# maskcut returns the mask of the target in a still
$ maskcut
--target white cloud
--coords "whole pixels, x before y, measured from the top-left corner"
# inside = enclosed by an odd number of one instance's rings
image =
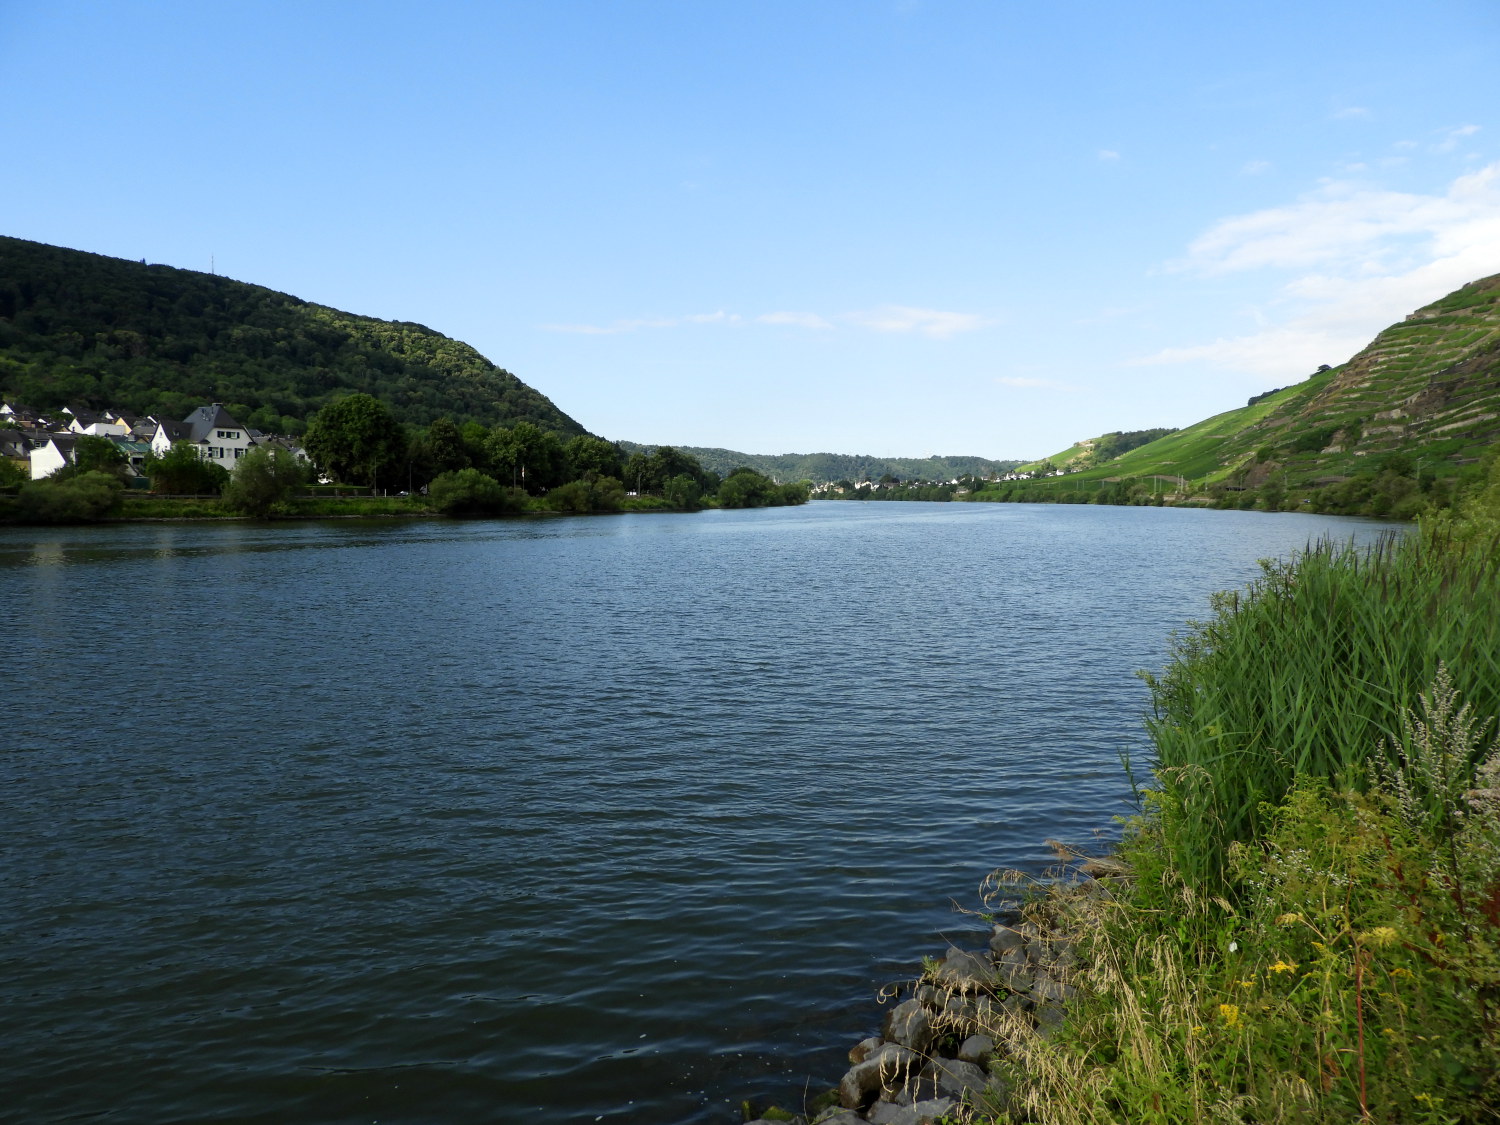
[[[1098,153],[1098,159],[1105,162],[1118,161],[1121,157],[1118,151],[1106,149],[1101,149]]]
[[[973,314],[891,305],[874,309],[846,314],[842,319],[848,322],[874,331],[892,333],[919,333],[933,338],[944,339],[959,333],[979,330],[991,324],[991,319]]]
[[[1441,130],[1440,134],[1443,139],[1432,146],[1432,151],[1436,153],[1443,153],[1450,152],[1456,149],[1462,139],[1474,135],[1481,131],[1481,126],[1469,124],[1462,126]]]
[[[783,325],[815,329],[829,329],[834,327],[829,321],[814,313],[789,311],[777,311],[758,316],[756,320],[761,323],[776,325]]]
[[[1348,119],[1367,118],[1371,116],[1371,112],[1367,107],[1353,106],[1349,106],[1337,110],[1331,115],[1333,119]]]
[[[1262,160],[1253,160],[1245,164],[1241,170],[1242,174],[1249,175],[1259,175],[1268,171],[1272,168],[1272,164],[1268,161]]]
[[[1187,256],[1172,267],[1205,275],[1269,269],[1289,271],[1252,334],[1221,337],[1208,343],[1168,347],[1134,362],[1138,364],[1202,363],[1277,380],[1308,374],[1320,363],[1342,363],[1387,325],[1466,283],[1500,270],[1500,167],[1498,163],[1458,178],[1440,195],[1394,192],[1352,182],[1329,182],[1294,203],[1221,221],[1190,245]]]
[[[655,329],[675,327],[686,324],[732,324],[740,322],[741,318],[738,314],[730,314],[720,310],[713,313],[664,318],[619,319],[604,325],[548,323],[537,326],[540,330],[550,332],[589,335],[609,335],[633,332],[642,329]]]

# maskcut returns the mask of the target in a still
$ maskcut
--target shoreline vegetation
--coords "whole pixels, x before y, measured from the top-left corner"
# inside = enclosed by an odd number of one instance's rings
[[[791,1110],[772,1108],[746,1119],[874,1125],[1345,1122],[1469,1125],[1500,1119],[1500,515],[1500,459],[1489,455],[1486,478],[1411,533],[1362,551],[1324,541],[1289,561],[1268,561],[1251,587],[1215,596],[1212,616],[1177,635],[1166,670],[1146,677],[1152,700],[1146,724],[1155,748],[1149,770],[1125,763],[1141,801],[1113,855],[1095,858],[1056,844],[1065,866],[1039,881],[1014,871],[992,875],[984,901],[1010,900],[985,950],[949,950],[912,981],[883,993],[890,1006],[879,1036],[860,1042],[838,1087]]]
[[[203,458],[191,442],[177,441],[165,454],[147,454],[138,469],[130,466],[116,443],[105,437],[81,436],[74,441],[73,460],[46,478],[31,481],[11,462],[0,458],[0,523],[57,524],[147,519],[311,518],[419,516],[490,517],[548,513],[691,512],[709,508],[753,508],[806,504],[811,482],[778,483],[747,466],[722,474],[706,469],[692,456],[667,445],[627,455],[619,445],[585,433],[565,439],[524,420],[510,427],[455,423],[442,417],[424,430],[409,432],[380,400],[360,393],[333,402],[314,417],[306,430],[306,457],[285,446],[267,443],[242,450],[231,471]]]

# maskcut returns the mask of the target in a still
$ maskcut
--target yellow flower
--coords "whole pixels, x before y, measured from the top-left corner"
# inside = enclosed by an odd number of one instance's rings
[[[1277,923],[1283,925],[1292,925],[1302,920],[1301,914],[1292,912],[1279,915],[1276,919]]]
[[[1238,1026],[1240,1021],[1240,1008],[1236,1005],[1221,1002],[1218,1006],[1219,1016],[1227,1028],[1234,1028]]]
[[[1322,942],[1312,941],[1312,946],[1320,952],[1325,951],[1326,947]]]
[[[1269,968],[1271,972],[1279,973],[1294,972],[1298,967],[1296,963],[1279,960]]]
[[[1360,935],[1360,939],[1367,944],[1378,947],[1385,947],[1393,944],[1399,940],[1400,934],[1395,928],[1388,926],[1380,926]]]
[[[1203,1026],[1199,1025],[1196,1025],[1191,1028],[1191,1033],[1195,1035],[1202,1034],[1205,1030]]]
[[[1238,982],[1242,988],[1253,988],[1256,983],[1252,980],[1243,980],[1243,979]]]
[[[1390,970],[1390,975],[1393,977],[1411,977],[1414,975],[1408,970],[1401,967],[1397,967]]]

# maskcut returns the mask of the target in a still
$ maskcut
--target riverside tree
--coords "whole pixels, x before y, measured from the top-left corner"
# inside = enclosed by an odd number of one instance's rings
[[[190,494],[217,494],[229,483],[229,474],[222,466],[205,460],[191,442],[179,441],[160,457],[153,452],[146,455],[143,468],[154,492]]]
[[[338,480],[368,485],[373,491],[383,480],[388,486],[396,482],[398,469],[405,471],[406,434],[384,403],[370,395],[358,393],[336,401],[320,410],[311,423],[305,439],[305,448],[315,463]]]
[[[251,516],[263,518],[284,507],[298,489],[306,483],[308,475],[306,467],[291,451],[280,447],[259,446],[249,450],[236,463],[229,482],[223,491],[224,502],[231,508]]]

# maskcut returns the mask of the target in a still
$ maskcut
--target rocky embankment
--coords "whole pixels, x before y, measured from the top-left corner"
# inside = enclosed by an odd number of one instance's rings
[[[940,960],[926,962],[920,978],[886,992],[893,1005],[885,1014],[881,1035],[860,1041],[849,1052],[850,1067],[836,1088],[814,1101],[802,1115],[771,1109],[748,1125],[931,1125],[946,1116],[971,1111],[1029,1116],[994,1063],[1009,1060],[1023,1066],[1028,1045],[1061,1027],[1082,966],[1074,940],[1080,925],[1120,872],[1111,860],[1091,860],[1080,867],[1080,879],[1055,884],[1019,918],[994,926],[986,949],[949,948]]]

